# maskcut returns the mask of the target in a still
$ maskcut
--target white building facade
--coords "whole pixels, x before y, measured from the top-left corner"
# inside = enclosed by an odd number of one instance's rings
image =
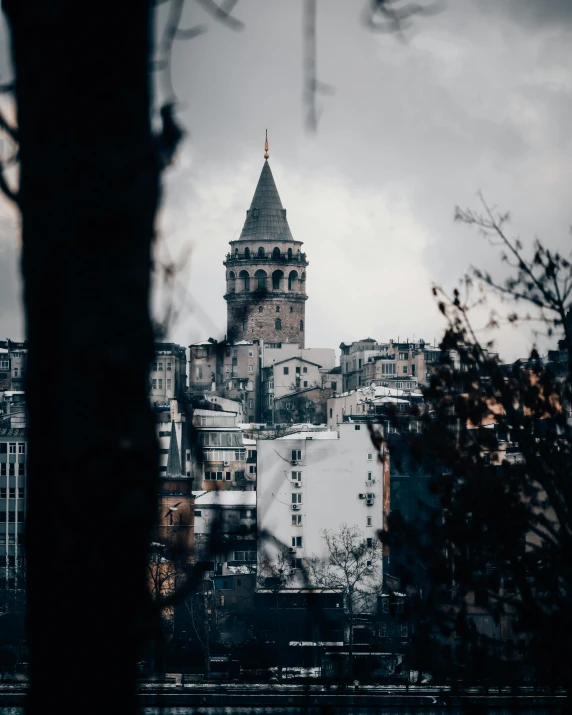
[[[372,443],[367,425],[347,423],[338,425],[335,430],[299,432],[274,440],[260,440],[257,444],[257,515],[258,533],[269,535],[258,542],[258,559],[259,577],[272,576],[268,564],[278,564],[287,553],[291,568],[298,569],[299,578],[295,575],[295,585],[303,585],[303,560],[316,557],[324,560],[327,556],[327,547],[321,531],[325,530],[338,531],[342,523],[358,528],[366,539],[376,539],[376,532],[383,526],[383,466]]]

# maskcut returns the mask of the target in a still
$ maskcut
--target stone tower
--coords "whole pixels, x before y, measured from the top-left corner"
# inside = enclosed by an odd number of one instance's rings
[[[302,242],[294,240],[287,222],[286,211],[282,205],[268,161],[268,145],[266,141],[265,162],[239,239],[230,241],[231,250],[225,260],[227,287],[225,298],[227,302],[227,339],[231,342],[260,339],[267,343],[296,343],[305,348],[305,333],[306,269],[308,264],[305,254],[301,252]]]

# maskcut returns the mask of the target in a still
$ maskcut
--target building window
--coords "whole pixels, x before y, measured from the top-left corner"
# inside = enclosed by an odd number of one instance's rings
[[[293,313],[294,309],[293,306],[290,306],[290,313]]]
[[[169,378],[167,378],[166,382],[166,386],[169,391],[171,388],[172,380]]]
[[[283,373],[284,375],[288,375],[289,373],[289,367],[284,367],[283,369]]]
[[[254,370],[254,365],[248,365],[248,372],[249,374],[253,374]]]
[[[16,488],[14,487],[10,487],[9,490],[9,498],[11,499],[15,499],[16,497]]]
[[[158,379],[158,389],[162,389],[163,387],[163,381],[162,379]]]
[[[407,365],[404,365],[403,368],[403,373],[406,374],[407,374],[408,369]]]
[[[164,370],[163,369],[163,362],[158,362],[157,365],[157,369],[160,371]]]
[[[280,312],[280,307],[278,304],[276,307],[276,311],[274,312],[278,312],[276,313]]]
[[[300,322],[300,331],[303,332],[304,328],[304,323],[302,319]]]
[[[304,388],[308,387],[308,381],[303,381],[303,387],[306,387]]]
[[[300,461],[302,458],[302,454],[301,450],[292,450],[291,453],[291,457],[292,461]]]
[[[302,472],[300,471],[292,471],[291,474],[292,481],[300,482],[302,478]]]
[[[367,453],[367,460],[369,461],[373,461],[373,453]]]
[[[303,521],[302,520],[302,515],[298,514],[293,514],[292,517],[292,526],[298,526],[302,525]]]
[[[334,391],[338,390],[337,389],[337,382],[333,381],[335,382],[331,382],[331,389]]]
[[[302,548],[302,536],[292,536],[291,539],[292,547],[298,548]]]
[[[248,329],[248,322],[246,319],[242,324],[242,330],[245,331]]]
[[[156,379],[152,379],[152,389],[156,389],[157,385],[157,381]]]
[[[361,427],[360,425],[355,425],[354,428],[357,431],[359,431]],[[359,410],[359,405],[358,408]]]
[[[263,312],[263,306],[258,306],[258,312],[261,313]]]
[[[333,410],[331,407],[329,410],[329,417],[332,418],[333,416]]]
[[[302,502],[302,494],[298,492],[291,494],[292,505],[293,504],[301,504]]]
[[[308,371],[308,369],[305,365],[302,370],[303,373],[307,373]]]
[[[277,330],[281,330],[282,328],[281,320],[279,318],[275,320],[275,329]]]
[[[370,516],[368,516],[366,525],[369,527],[373,526],[372,525],[372,517]]]
[[[201,517],[202,515],[202,514],[201,510],[195,510],[195,517]]]
[[[225,477],[226,481],[230,481],[231,479],[231,472],[227,471],[225,474]]]
[[[368,481],[372,481],[372,472],[367,472],[367,479]]]
[[[0,499],[6,499],[7,494],[7,490],[6,487],[2,487],[1,489],[0,487]]]
[[[264,249],[263,247],[259,247],[258,252],[258,256],[262,258],[264,258],[265,254]]]
[[[373,540],[372,538],[368,538],[367,537],[366,542],[368,548],[372,548],[373,546]]]
[[[167,362],[166,365],[166,369],[167,371],[171,371],[172,369],[172,364],[171,362]]]

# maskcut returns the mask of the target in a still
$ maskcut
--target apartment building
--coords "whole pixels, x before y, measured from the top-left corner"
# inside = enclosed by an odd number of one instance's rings
[[[155,343],[155,358],[150,368],[149,379],[149,396],[152,404],[169,404],[170,400],[182,398],[186,390],[186,352],[184,348],[174,343]]]
[[[249,422],[256,422],[259,418],[259,397],[260,361],[258,340],[242,341],[233,344],[210,339],[189,345],[189,392],[193,395],[204,395],[208,392],[233,400],[240,401],[243,407],[243,420]]]
[[[0,426],[0,589],[16,589],[24,587],[23,548],[24,527],[27,499],[27,438],[25,429]]]
[[[195,467],[195,487],[202,490],[244,490],[256,483],[256,477],[246,473],[246,449],[244,445],[242,431],[238,425],[236,413],[204,409],[194,409],[192,421],[195,441],[191,454]]]
[[[258,559],[259,577],[271,578],[274,566],[279,565],[286,550],[292,569],[301,569],[305,558],[317,557],[324,560],[327,556],[327,547],[321,531],[325,529],[337,531],[342,523],[357,527],[366,539],[375,539],[377,530],[382,528],[384,514],[383,489],[383,465],[379,462],[366,425],[344,423],[331,430],[297,432],[277,439],[258,441],[257,510],[258,532],[271,535],[258,543]],[[303,578],[301,570],[294,578],[294,586],[303,584]]]

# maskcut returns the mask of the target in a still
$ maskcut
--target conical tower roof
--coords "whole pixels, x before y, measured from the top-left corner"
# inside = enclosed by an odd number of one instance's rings
[[[240,237],[242,239],[269,240],[294,240],[286,218],[286,211],[282,205],[268,161],[266,160],[263,167]]]
[[[167,476],[180,477],[182,476],[181,463],[174,420],[172,424],[170,439],[167,466],[166,472]]]

